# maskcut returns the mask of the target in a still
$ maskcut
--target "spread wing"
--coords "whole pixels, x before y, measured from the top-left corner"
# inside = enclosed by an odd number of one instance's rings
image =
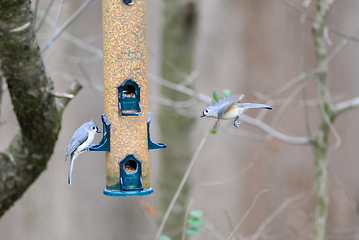
[[[217,108],[218,106],[218,109],[221,109],[219,116],[221,116],[221,115],[229,110],[231,106],[241,100],[244,96],[243,94],[239,95],[232,95],[228,97],[221,99],[216,105]]]
[[[69,145],[66,153],[66,157],[67,157],[73,153],[82,143],[86,141],[88,136],[88,132],[82,128],[79,128],[74,134],[72,137],[71,141]]]

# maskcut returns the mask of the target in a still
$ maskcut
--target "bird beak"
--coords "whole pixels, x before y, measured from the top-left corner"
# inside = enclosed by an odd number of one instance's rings
[[[202,113],[201,118],[205,117],[205,115],[206,114]]]
[[[97,129],[98,130],[95,132],[100,133],[102,132]]]

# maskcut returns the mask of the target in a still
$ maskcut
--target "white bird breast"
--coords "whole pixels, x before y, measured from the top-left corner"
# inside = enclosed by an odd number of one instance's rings
[[[76,154],[80,154],[81,152],[85,150],[90,146],[93,141],[95,136],[95,132],[91,131],[89,131],[88,134],[88,138],[83,142],[84,143],[80,145],[74,152]]]
[[[244,111],[244,108],[241,108],[237,106],[234,106],[230,108],[222,117],[224,119],[231,119],[241,115]]]

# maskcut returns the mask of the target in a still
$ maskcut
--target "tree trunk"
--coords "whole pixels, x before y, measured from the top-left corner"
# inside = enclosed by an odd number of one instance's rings
[[[35,34],[32,23],[33,18],[30,8],[30,1],[12,1],[2,0],[0,3],[0,52],[1,70],[6,80],[11,99],[21,130],[13,139],[7,151],[0,153],[0,217],[6,212],[15,201],[19,199],[26,190],[36,179],[42,171],[46,169],[46,165],[52,154],[61,128],[61,118],[63,109],[69,100],[64,99],[57,101],[51,91],[53,90],[53,83],[46,75],[40,53],[40,49],[35,38]],[[81,87],[76,83],[70,92],[77,93]]]

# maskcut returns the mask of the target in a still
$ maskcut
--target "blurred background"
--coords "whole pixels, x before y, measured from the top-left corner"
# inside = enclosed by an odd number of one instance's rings
[[[150,152],[152,196],[125,198],[106,197],[102,192],[105,187],[105,156],[102,152],[83,153],[76,161],[73,174],[73,183],[70,187],[67,182],[69,163],[64,161],[67,146],[75,130],[83,123],[92,119],[100,126],[103,110],[102,30],[101,1],[93,1],[43,56],[48,55],[46,71],[55,83],[55,92],[63,93],[75,78],[85,87],[70,103],[64,113],[61,132],[52,158],[48,163],[47,169],[3,217],[0,222],[0,239],[94,239],[153,239],[167,206],[162,204],[160,198],[170,190],[161,186],[160,181],[172,182],[171,178],[160,179],[166,169],[159,160],[161,156],[159,150]],[[196,6],[197,24],[193,54],[193,70],[184,74],[196,74],[191,85],[196,91],[211,96],[213,92],[228,89],[233,93],[244,93],[243,102],[271,103],[275,109],[266,113],[250,109],[245,113],[255,118],[259,113],[263,117],[263,121],[282,133],[292,136],[307,137],[302,89],[298,84],[275,96],[275,91],[304,71],[316,68],[316,62],[311,29],[315,11],[315,0],[307,8],[304,46],[301,39],[303,32],[301,21],[302,0],[232,0],[222,1],[206,0],[194,2]],[[265,132],[244,122],[236,129],[231,121],[222,121],[217,133],[208,135],[188,181],[185,205],[178,211],[183,212],[192,198],[190,209],[203,211],[201,231],[186,238],[191,239],[226,239],[249,208],[257,194],[264,189],[270,190],[261,195],[237,232],[235,239],[246,239],[251,237],[263,223],[268,223],[262,232],[261,239],[311,239],[314,219],[314,154],[311,145],[292,145],[268,137]],[[359,217],[357,213],[357,204],[359,200],[359,149],[357,145],[359,141],[359,109],[354,109],[340,115],[334,125],[341,138],[341,145],[335,149],[335,138],[330,135],[328,184],[330,199],[327,239],[359,239]],[[359,45],[357,40],[351,40],[329,64],[329,77],[332,99],[334,103],[359,96]],[[165,0],[147,0],[148,73],[160,77],[163,60],[163,36]],[[347,35],[359,27],[359,2],[355,0],[335,2],[327,20],[327,25]],[[193,121],[188,139],[192,147],[190,157],[182,161],[185,169],[204,136],[212,127],[216,120],[199,117],[207,104],[198,102],[181,114]],[[159,99],[166,99],[160,85],[149,80],[149,109],[152,113],[151,136],[154,141],[161,142],[160,123],[167,115],[160,114],[161,106]],[[19,128],[7,90],[3,95],[1,120],[6,123],[0,127],[0,149],[5,149]],[[315,76],[309,76],[307,82],[308,123],[313,134],[317,129],[321,116],[316,93]],[[55,1],[46,20],[37,35],[40,46],[48,42],[52,33],[60,1]],[[65,1],[59,23],[60,27],[81,5],[81,1]],[[344,38],[330,29],[327,36],[330,41],[329,52],[333,50]],[[172,229],[165,228],[163,235],[174,236],[183,230],[182,224]],[[44,13],[49,1],[39,1],[38,21]],[[287,107],[282,107],[289,95],[294,97]],[[170,151],[177,146],[166,144],[168,148],[160,151]],[[85,47],[74,44],[74,40],[86,43]],[[306,56],[301,70],[301,56]],[[100,142],[101,136],[96,136],[94,143]],[[171,133],[170,138],[177,137]]]

